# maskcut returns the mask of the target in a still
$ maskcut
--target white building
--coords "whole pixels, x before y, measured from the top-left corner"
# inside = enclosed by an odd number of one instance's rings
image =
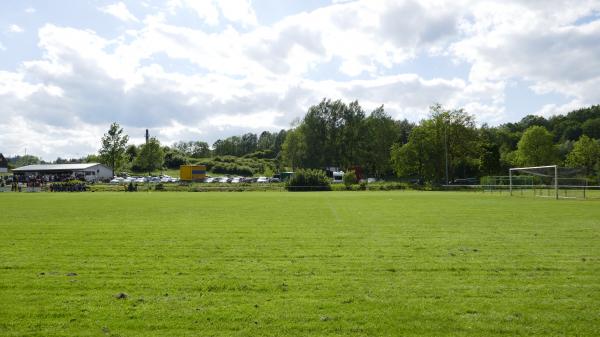
[[[72,178],[73,179],[84,179],[87,181],[92,182],[112,179],[112,169],[102,164],[96,163],[83,163],[81,164],[50,164],[30,165],[17,168],[12,170],[14,175],[26,178],[29,177],[42,177],[46,180],[51,181],[60,181]]]

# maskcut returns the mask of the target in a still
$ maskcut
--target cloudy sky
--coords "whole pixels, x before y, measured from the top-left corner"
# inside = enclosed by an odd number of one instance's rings
[[[76,0],[0,1],[0,151],[7,155],[29,153],[51,161],[57,157],[77,157],[98,151],[100,137],[114,120],[122,125],[135,143],[141,143],[146,127],[166,145],[178,140],[204,140],[211,143],[217,139],[240,133],[284,129],[324,97],[357,100],[368,110],[382,104],[392,116],[416,121],[428,115],[428,106],[436,101],[448,107],[463,107],[482,123],[496,124],[517,120],[528,114],[552,115],[600,102],[600,1],[527,0],[479,1],[459,0],[367,0],[363,1],[317,0],[175,0],[116,1]]]

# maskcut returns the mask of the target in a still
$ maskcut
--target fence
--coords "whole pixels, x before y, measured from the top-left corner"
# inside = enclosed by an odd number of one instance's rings
[[[564,199],[600,199],[600,186],[574,185],[558,185],[558,188],[554,185],[544,185],[526,184],[512,185],[512,192],[510,185],[500,184],[496,185],[488,184],[480,185],[443,185],[443,190],[456,191],[470,191],[497,194],[504,194],[508,196],[527,197],[538,197]]]

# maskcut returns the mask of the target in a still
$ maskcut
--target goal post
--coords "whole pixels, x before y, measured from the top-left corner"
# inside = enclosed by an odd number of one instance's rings
[[[510,195],[513,196],[513,180],[515,173],[524,173],[535,176],[546,178],[552,178],[552,183],[554,191],[554,195],[555,199],[559,199],[559,187],[558,183],[559,179],[558,174],[558,165],[548,165],[544,166],[536,166],[530,167],[510,168],[509,171],[509,187]],[[519,189],[520,188],[524,187],[519,185]]]
[[[545,165],[547,166],[516,167],[508,169],[508,175],[500,176],[485,176],[481,178],[479,186],[483,192],[493,192],[506,193],[511,196],[518,195],[523,196],[532,195],[536,197],[559,199],[600,199],[600,178],[591,178],[587,176],[582,168],[562,167],[558,165]]]

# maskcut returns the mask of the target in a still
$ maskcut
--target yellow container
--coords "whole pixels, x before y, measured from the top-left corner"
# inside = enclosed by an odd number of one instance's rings
[[[206,178],[206,165],[180,165],[180,179],[184,181],[188,181],[203,180]]]

